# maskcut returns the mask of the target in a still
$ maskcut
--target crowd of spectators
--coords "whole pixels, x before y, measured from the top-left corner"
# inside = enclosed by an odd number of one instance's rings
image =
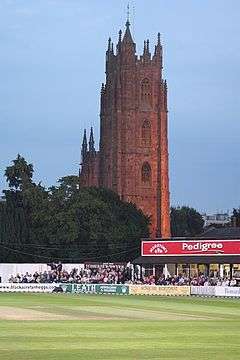
[[[70,271],[63,270],[61,263],[57,264],[51,263],[53,264],[48,264],[50,268],[48,271],[40,272],[36,272],[31,275],[28,271],[24,274],[16,274],[14,277],[13,275],[9,278],[9,282],[16,283],[81,283],[122,284],[127,282],[130,278],[130,273],[128,268],[123,265],[107,264],[97,265],[88,265],[84,268],[79,270],[74,268]]]
[[[49,266],[49,271],[29,273],[12,275],[9,279],[9,282],[16,283],[78,283],[83,284],[87,283],[116,284],[134,284],[157,285],[168,285],[181,286],[185,285],[206,286],[240,286],[236,279],[222,278],[214,276],[208,277],[203,274],[199,274],[195,276],[191,277],[184,274],[180,274],[175,276],[164,276],[163,274],[157,277],[152,275],[139,277],[136,273],[133,274],[130,267],[128,266],[113,264],[86,265],[79,270],[74,267],[71,271],[67,271],[63,268],[61,263],[56,264],[52,262]]]
[[[186,285],[201,286],[238,286],[238,283],[236,279],[225,278],[215,277],[208,277],[202,274],[197,275],[192,277],[191,278],[185,275],[179,274],[181,275],[173,276],[168,276],[166,277],[162,275],[160,277],[156,278],[152,275],[147,277],[143,277],[141,281],[137,282],[140,284],[159,285],[165,285],[182,286]]]

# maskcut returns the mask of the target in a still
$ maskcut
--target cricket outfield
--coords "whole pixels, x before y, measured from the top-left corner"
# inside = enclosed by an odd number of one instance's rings
[[[240,360],[240,300],[234,299],[217,299],[190,297],[127,296],[106,295],[25,294],[9,293],[0,293],[0,360],[63,360],[96,359],[131,359],[212,360]]]

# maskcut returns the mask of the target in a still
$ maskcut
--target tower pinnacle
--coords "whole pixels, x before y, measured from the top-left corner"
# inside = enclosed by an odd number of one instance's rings
[[[155,47],[155,51],[154,53],[156,61],[160,61],[161,63],[162,53],[162,49],[161,40],[160,33],[158,33],[157,36],[157,45]]]
[[[86,129],[84,129],[84,133],[82,145],[81,155],[82,159],[82,161],[83,163],[86,157],[88,148],[87,147],[87,140],[86,133]]]
[[[108,42],[108,51],[112,50],[111,49],[111,37],[109,37]]]
[[[95,153],[94,140],[93,132],[93,128],[91,127],[90,133],[89,144],[89,151],[91,154]]]

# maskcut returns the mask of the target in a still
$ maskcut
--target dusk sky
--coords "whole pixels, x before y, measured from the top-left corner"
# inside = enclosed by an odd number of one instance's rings
[[[78,173],[83,129],[94,126],[96,144],[99,140],[99,98],[101,83],[105,81],[105,52],[109,35],[116,45],[119,28],[125,29],[127,1],[105,0],[0,0],[0,190],[5,189],[4,170],[19,153],[35,166],[34,179],[47,187],[55,184],[57,179],[63,176]],[[240,0],[136,0],[129,3],[131,28],[138,54],[142,52],[143,40],[150,38],[151,51],[157,40],[157,33],[161,31],[164,50],[164,77],[168,80],[169,96],[169,140],[171,205],[190,205],[201,211],[213,212],[230,210],[240,205],[240,22]]]

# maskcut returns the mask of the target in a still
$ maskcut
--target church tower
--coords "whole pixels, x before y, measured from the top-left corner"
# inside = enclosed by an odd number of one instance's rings
[[[168,158],[167,91],[167,83],[162,77],[162,48],[159,33],[153,57],[149,49],[149,40],[144,41],[143,53],[139,58],[136,54],[136,46],[131,35],[130,24],[128,19],[124,35],[119,30],[119,37],[115,52],[111,39],[109,39],[106,55],[106,83],[102,85],[101,94],[100,125],[100,143],[98,156],[98,186],[108,188],[118,193],[121,199],[133,203],[147,215],[151,216],[151,237],[170,238],[169,197]],[[91,186],[93,184],[89,183],[85,185]]]

